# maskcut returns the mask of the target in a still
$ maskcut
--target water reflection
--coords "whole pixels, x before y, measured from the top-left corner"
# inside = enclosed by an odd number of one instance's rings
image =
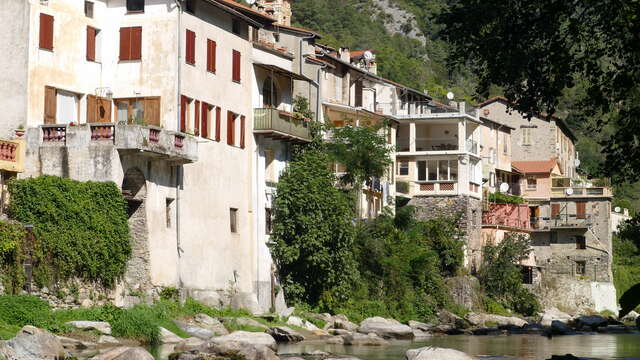
[[[424,346],[432,346],[457,349],[471,355],[482,356],[505,356],[525,360],[549,359],[553,354],[562,355],[569,353],[578,356],[605,359],[640,358],[640,334],[622,334],[620,335],[582,335],[555,337],[551,339],[542,336],[528,335],[494,336],[436,336],[424,342],[398,342],[391,346],[381,348],[371,347],[357,347],[338,345],[305,344],[301,345],[284,345],[279,348],[279,354],[296,353],[315,350],[322,350],[336,354],[353,355],[366,360],[380,360],[403,359],[407,349],[416,348]]]

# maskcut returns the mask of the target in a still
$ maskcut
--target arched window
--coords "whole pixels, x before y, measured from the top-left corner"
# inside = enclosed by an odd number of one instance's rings
[[[263,97],[263,103],[264,107],[271,107],[275,108],[279,106],[280,102],[278,95],[278,91],[276,85],[273,81],[271,77],[267,77],[264,82],[262,91]]]

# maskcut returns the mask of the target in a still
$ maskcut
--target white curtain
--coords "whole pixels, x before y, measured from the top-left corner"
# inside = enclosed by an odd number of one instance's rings
[[[57,93],[56,119],[58,124],[68,124],[72,122],[78,124],[78,99],[76,95],[72,93],[60,90],[58,90]]]

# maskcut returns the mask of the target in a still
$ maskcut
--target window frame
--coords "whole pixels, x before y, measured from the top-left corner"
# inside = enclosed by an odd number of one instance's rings
[[[55,16],[41,12],[39,16],[39,29],[38,27],[39,34],[39,41],[38,45],[40,50],[44,50],[54,52],[55,28]],[[45,31],[50,30],[50,33]],[[50,20],[50,25],[48,24]]]
[[[229,212],[230,220],[230,232],[233,233],[238,233],[238,209],[236,208],[230,208]]]
[[[242,55],[240,51],[233,49],[232,52],[232,82],[240,84],[242,83],[242,68],[241,63]]]
[[[526,177],[525,182],[526,180],[526,190],[529,191],[533,191],[537,190],[537,185],[538,179],[536,177],[528,176],[530,177]],[[533,180],[533,184],[530,183],[530,180]]]
[[[84,9],[85,17],[93,19],[94,17],[94,2],[92,1],[85,0],[84,3]]]
[[[586,276],[586,261],[582,260],[583,261],[575,261],[575,271],[576,275],[582,276]]]
[[[189,65],[196,66],[196,33],[189,29],[185,29],[185,63]]]
[[[127,103],[127,118],[126,123],[131,125],[132,124],[136,124],[136,120],[134,118],[132,122],[128,121],[132,117],[133,111],[133,100],[138,101],[142,103],[142,123],[146,126],[160,126],[161,122],[161,113],[159,108],[158,111],[158,117],[157,121],[158,125],[154,124],[147,123],[147,100],[158,100],[159,103],[158,106],[161,106],[161,96],[143,96],[141,97],[114,98],[113,103],[115,111],[114,123],[117,123],[123,120],[119,120],[118,110],[119,112],[118,105],[120,103]]]
[[[404,160],[402,161],[398,161],[398,176],[409,176],[410,173],[409,168],[409,162],[408,160]],[[402,173],[405,172],[407,173]]]
[[[126,26],[119,28],[119,53],[118,60],[119,62],[140,61],[142,60],[142,26]],[[127,53],[123,53],[123,43],[122,45],[123,38],[127,38],[122,34],[123,30],[129,31],[129,36],[128,43],[129,45]],[[134,49],[136,49],[134,46],[135,40],[139,42],[137,50],[139,50],[139,54],[134,54]],[[139,39],[134,38],[134,34],[139,28]]]
[[[587,244],[586,237],[582,235],[576,235],[575,237],[576,249],[579,250],[586,250],[587,248]]]
[[[129,7],[129,1],[136,1],[134,0],[125,0],[126,15],[127,14],[138,14],[143,13],[145,12],[146,2],[145,0],[139,0],[137,1],[142,1],[142,9],[140,10],[130,10]]]

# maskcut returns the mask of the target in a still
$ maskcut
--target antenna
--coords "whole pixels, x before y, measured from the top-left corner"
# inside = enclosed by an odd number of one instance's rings
[[[500,184],[499,188],[501,193],[507,193],[510,187],[508,183],[504,182]]]
[[[452,100],[453,100],[455,96],[453,92],[448,92],[447,95],[447,99]]]

